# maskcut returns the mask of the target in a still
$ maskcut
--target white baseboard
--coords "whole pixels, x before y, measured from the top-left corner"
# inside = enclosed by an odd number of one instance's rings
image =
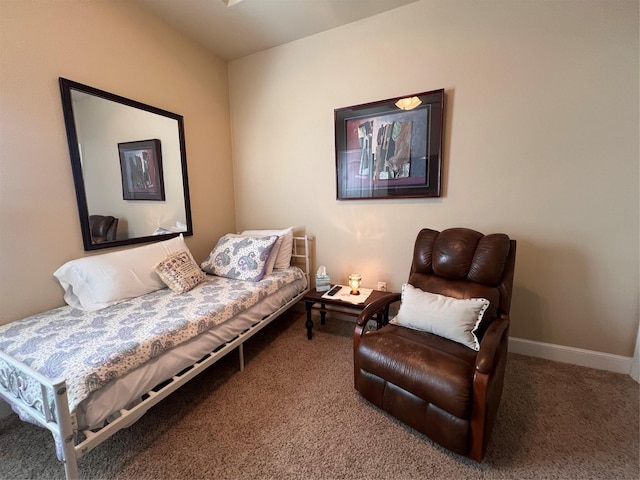
[[[509,351],[514,353],[583,366],[617,373],[630,374],[634,358],[575,348],[523,339],[515,337],[510,337],[509,342]]]
[[[633,358],[577,348],[535,341],[514,337],[510,337],[509,342],[509,351],[514,353],[566,363],[602,370],[631,375],[637,381],[632,374]],[[338,312],[334,311],[330,313],[345,320],[354,321],[355,318],[342,315]]]

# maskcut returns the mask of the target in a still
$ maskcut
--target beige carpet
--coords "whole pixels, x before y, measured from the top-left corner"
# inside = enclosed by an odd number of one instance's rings
[[[485,460],[481,465],[448,452],[363,401],[352,387],[352,323],[330,318],[325,326],[315,325],[313,341],[306,339],[303,314],[287,313],[245,345],[246,369],[240,374],[235,351],[160,404],[130,428],[120,432],[79,461],[82,478],[161,479],[425,479],[429,478],[532,479],[639,479],[639,386],[628,376],[510,354],[503,398],[491,443]],[[63,466],[56,460],[51,435],[45,430],[20,422],[14,414],[0,421],[0,479],[29,478],[64,478]]]

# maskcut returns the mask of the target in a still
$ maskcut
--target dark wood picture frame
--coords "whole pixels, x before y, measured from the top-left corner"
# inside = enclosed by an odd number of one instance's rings
[[[341,200],[440,197],[441,190],[444,97],[444,89],[432,91],[343,108],[334,109],[337,199]]]
[[[118,143],[122,181],[123,200],[142,200],[165,201],[165,194],[162,164],[161,143],[158,139]]]

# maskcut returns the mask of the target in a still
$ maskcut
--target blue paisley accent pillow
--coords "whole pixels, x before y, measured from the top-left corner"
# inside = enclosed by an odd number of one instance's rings
[[[218,242],[207,258],[201,265],[202,270],[210,274],[228,278],[256,282],[263,278],[269,255],[277,240],[277,235],[261,237],[239,237],[231,235],[225,235]]]

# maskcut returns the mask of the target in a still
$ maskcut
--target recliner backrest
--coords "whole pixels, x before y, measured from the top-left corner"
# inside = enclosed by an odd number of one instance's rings
[[[488,323],[502,313],[509,313],[512,292],[516,242],[504,234],[496,234],[484,235],[474,230],[465,228],[452,228],[440,232],[426,228],[419,232],[415,244],[413,258],[408,283],[423,290],[456,298],[486,298],[492,303],[484,316]]]
[[[95,243],[101,243],[107,241],[112,241],[116,240],[116,235],[118,222],[118,218],[112,216],[90,215],[89,217],[92,240]]]

